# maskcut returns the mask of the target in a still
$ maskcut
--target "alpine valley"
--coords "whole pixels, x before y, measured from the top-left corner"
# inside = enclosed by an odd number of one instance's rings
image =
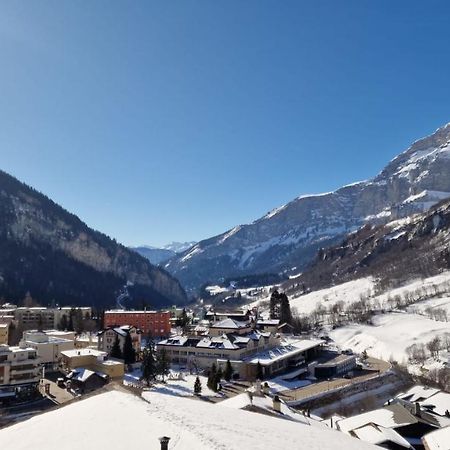
[[[345,186],[333,192],[316,195],[300,196],[289,203],[273,210],[263,217],[250,224],[237,226],[220,235],[199,242],[187,250],[173,257],[164,267],[178,279],[188,291],[196,291],[204,282],[217,283],[225,278],[238,277],[248,274],[281,273],[292,275],[299,273],[314,259],[319,249],[336,245],[349,233],[357,230],[366,224],[380,225],[417,213],[428,211],[433,205],[450,196],[450,123],[430,135],[415,142],[405,151],[391,161],[375,178]]]

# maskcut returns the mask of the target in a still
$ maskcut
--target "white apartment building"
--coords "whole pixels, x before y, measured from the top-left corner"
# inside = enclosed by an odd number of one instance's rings
[[[21,343],[19,347],[10,347],[6,345],[0,345],[0,402],[11,399],[18,398],[29,398],[36,394],[41,374],[40,361],[37,352],[34,348],[27,347],[25,343]]]
[[[50,335],[42,331],[25,331],[23,334],[23,341],[27,347],[32,348],[36,350],[42,364],[44,364],[46,370],[50,371],[57,370],[62,357],[61,353],[62,351],[71,350],[75,348],[74,340],[66,339]]]

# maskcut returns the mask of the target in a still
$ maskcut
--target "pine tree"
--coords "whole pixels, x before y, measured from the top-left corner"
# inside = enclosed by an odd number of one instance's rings
[[[69,320],[67,328],[68,331],[74,331],[73,314],[73,309],[71,309],[71,311],[69,313]]]
[[[133,364],[136,360],[136,353],[134,348],[133,347],[131,335],[128,331],[125,336],[125,340],[123,348],[123,356],[125,364]]]
[[[216,365],[217,364],[213,363],[211,368],[209,372],[207,384],[208,388],[214,391],[216,390],[215,382],[216,378],[217,370]]]
[[[194,392],[196,395],[200,395],[202,390],[202,387],[201,382],[198,376],[197,375],[194,385]]]
[[[115,341],[111,350],[110,355],[111,357],[119,359],[122,359],[122,352],[120,347],[120,343],[117,334],[115,340]]]
[[[143,359],[141,367],[142,373],[141,380],[147,381],[146,382],[149,386],[151,381],[155,380],[157,372],[157,363],[155,359],[154,352],[154,347],[153,342],[150,335],[149,336],[146,346],[143,352]]]
[[[256,379],[263,380],[263,370],[262,366],[258,360],[257,367]]]
[[[68,330],[68,322],[66,314],[63,314],[58,325],[58,329],[64,331]]]
[[[181,327],[185,332],[190,322],[190,320],[189,316],[188,316],[185,308],[184,307],[181,315],[177,321],[177,326]]]
[[[280,313],[279,315],[280,323],[286,323],[291,324],[292,320],[292,316],[290,308],[290,304],[287,295],[283,293],[284,294],[280,294],[279,298],[280,304]]]
[[[280,317],[280,295],[277,290],[274,290],[271,295],[270,300],[270,319],[279,319]]]
[[[226,381],[228,382],[232,379],[233,373],[233,369],[229,359],[228,361],[227,359],[226,365],[223,376]]]
[[[170,360],[168,356],[167,351],[163,348],[159,353],[157,361],[157,374],[161,376],[162,376],[162,380],[164,383],[164,377],[168,375],[170,371]]]

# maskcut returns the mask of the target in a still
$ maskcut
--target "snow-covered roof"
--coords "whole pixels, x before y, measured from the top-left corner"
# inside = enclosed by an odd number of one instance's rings
[[[324,342],[321,340],[317,340],[301,339],[303,340],[290,341],[274,348],[256,354],[246,359],[247,362],[255,364],[259,363],[262,365],[270,365],[275,361],[284,359],[311,349],[317,347]]]
[[[436,430],[424,436],[422,439],[428,450],[448,450],[450,441],[450,426],[444,428]]]
[[[179,335],[175,336],[173,336],[165,340],[160,341],[157,345],[166,345],[183,346],[188,341],[188,337]]]
[[[357,415],[338,421],[337,424],[338,429],[344,432],[349,433],[370,424],[374,424],[386,428],[390,428],[394,429],[398,427],[405,426],[411,424],[417,423],[417,419],[407,410],[401,404],[395,404],[389,406]]]
[[[85,382],[92,376],[96,374],[105,379],[106,375],[98,372],[95,372],[91,370],[84,368],[77,368],[68,374],[67,376],[70,380],[74,380],[79,381],[84,383]]]
[[[352,431],[352,433],[358,438],[363,441],[368,442],[372,444],[377,445],[390,442],[398,445],[402,447],[410,449],[411,447],[409,443],[399,434],[395,430],[376,425],[372,423],[359,428]]]
[[[240,329],[249,327],[249,325],[247,322],[243,322],[237,321],[233,319],[228,318],[216,323],[212,325],[211,324],[211,328],[215,328],[236,329]]]
[[[439,390],[431,387],[420,385],[415,385],[404,393],[399,394],[395,397],[412,402],[418,402],[423,401],[427,399],[435,394],[439,392]]]
[[[206,337],[200,340],[196,347],[199,348],[216,348],[231,349],[231,350],[240,348],[237,345],[233,344],[226,334],[216,337]]]
[[[257,325],[277,326],[280,324],[280,320],[278,319],[258,319],[257,321]]]
[[[0,440],[3,448],[12,448],[16,450],[28,450],[32,448],[51,450],[69,450],[77,448],[119,450],[126,448],[142,448],[142,442],[148,448],[160,449],[159,436],[168,436],[172,439],[169,444],[170,450],[216,450],[220,449],[239,450],[243,449],[264,450],[275,448],[319,450],[368,450],[376,447],[325,427],[316,427],[251,412],[227,408],[220,405],[158,393],[148,392],[144,394],[146,401],[129,393],[117,391],[111,391],[79,401],[0,430]],[[68,441],[67,434],[69,428],[73,430],[82,430],[82,432],[72,432]],[[117,417],[120,417],[120,426],[117,426]]]
[[[87,356],[92,355],[97,357],[100,356],[106,357],[107,356],[107,352],[100,351],[95,349],[87,348],[83,348],[85,349],[76,349],[63,351],[60,353],[64,356],[69,357],[83,356]]]
[[[450,414],[450,393],[445,392],[441,391],[431,396],[425,400],[420,402],[421,407],[425,408],[426,410],[430,410],[434,413],[440,416],[445,416]]]
[[[260,396],[254,395],[251,401],[248,393],[244,392],[244,393],[231,397],[221,402],[220,406],[237,409],[242,409],[255,408],[256,410],[261,410],[265,413],[269,413],[279,417],[309,425],[324,426],[324,424],[310,419],[303,415],[293,410],[280,398],[280,414],[273,409],[273,398],[264,395]]]

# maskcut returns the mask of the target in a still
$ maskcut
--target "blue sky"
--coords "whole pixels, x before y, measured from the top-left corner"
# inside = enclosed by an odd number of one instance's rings
[[[392,158],[414,140],[450,121],[449,1],[267,1],[263,0],[195,1],[56,1],[23,2],[6,0],[0,3],[0,168],[39,189],[92,226],[126,244],[163,244],[172,240],[197,240],[215,235],[235,225],[249,222],[299,195],[332,190],[344,184],[374,176]]]

